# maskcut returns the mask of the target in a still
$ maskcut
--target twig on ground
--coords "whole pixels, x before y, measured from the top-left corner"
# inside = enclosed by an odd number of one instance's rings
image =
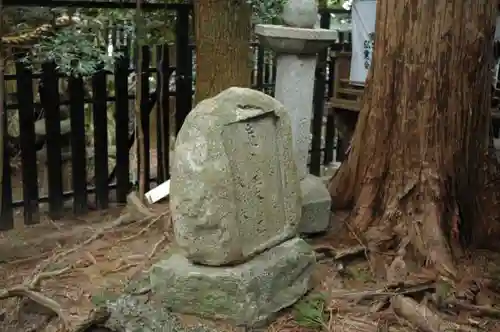
[[[106,225],[101,228],[97,231],[90,237],[84,241],[80,244],[68,250],[57,253],[47,259],[36,267],[33,273],[34,276],[33,279],[36,279],[38,274],[42,271],[46,269],[49,265],[57,261],[62,258],[67,256],[81,249],[96,240],[100,238],[105,232],[109,230],[134,221],[134,220],[129,213],[125,213]]]
[[[55,313],[61,320],[66,328],[69,326],[68,319],[60,305],[54,300],[34,290],[42,280],[60,275],[71,270],[72,266],[69,266],[59,270],[44,272],[47,267],[64,257],[76,252],[102,236],[106,231],[134,221],[130,214],[126,213],[104,226],[82,243],[68,250],[61,252],[55,254],[45,260],[36,267],[33,273],[33,277],[22,285],[15,286],[4,290],[0,290],[0,301],[12,297],[26,297]]]
[[[63,230],[62,229],[61,226],[58,225],[53,219],[49,218],[48,217],[48,222],[56,229],[59,231]]]
[[[396,314],[406,320],[421,331],[426,332],[456,331],[459,332],[474,332],[478,331],[477,329],[448,321],[442,318],[426,306],[418,303],[412,299],[399,295],[397,295],[391,299],[392,306]]]
[[[87,252],[86,250],[85,255],[89,262],[90,261],[93,265],[97,265],[97,261],[95,257],[88,251]]]
[[[441,305],[445,305],[447,310],[456,310],[458,311],[463,310],[467,311],[472,315],[478,317],[483,317],[485,316],[493,318],[500,319],[500,310],[494,308],[490,306],[483,306],[475,305],[467,303],[460,301],[453,300],[444,301]]]
[[[35,256],[17,259],[10,261],[3,263],[7,265],[12,265],[23,264],[44,258],[50,255],[50,252],[45,252],[43,253]]]
[[[149,229],[157,222],[170,213],[167,211],[155,217],[144,227],[138,232],[137,233],[127,237],[121,239],[119,242],[123,242],[131,240],[136,238],[140,236],[146,232]]]
[[[12,297],[26,297],[38,304],[48,309],[56,314],[61,320],[66,327],[69,321],[64,312],[62,308],[57,302],[50,298],[44,295],[39,292],[31,290],[26,286],[16,286],[6,290],[0,291],[0,301]]]
[[[113,273],[115,273],[135,267],[140,264],[138,263],[126,263],[128,264],[124,264],[112,270],[105,273],[104,273],[105,275]]]
[[[338,249],[330,246],[323,245],[319,245],[314,247],[314,251],[327,257],[331,258],[335,260],[339,260],[349,258],[353,256],[356,256],[365,252],[366,247],[362,245],[359,245],[342,249]]]
[[[51,271],[38,273],[27,285],[30,289],[35,289],[42,280],[61,275],[62,274],[67,272],[72,268],[70,267],[65,267],[65,268],[58,270]]]
[[[354,228],[350,225],[348,221],[346,221],[345,224],[350,233],[351,233],[359,244],[363,249],[365,257],[367,261],[371,271],[374,276],[375,274],[375,270],[369,256],[369,249],[361,239],[359,235],[356,232]]]
[[[383,297],[377,302],[372,305],[369,310],[370,310],[371,313],[375,313],[380,311],[386,306],[390,299],[390,297],[388,296],[384,296],[386,297]]]
[[[364,319],[360,317],[350,316],[345,316],[335,319],[330,319],[326,331],[339,331],[362,332],[376,332],[380,330],[379,323],[376,322],[369,319]]]
[[[429,281],[423,281],[419,283],[412,282],[407,284],[403,283],[395,284],[390,284],[383,288],[374,290],[358,291],[351,292],[347,291],[335,292],[330,292],[329,296],[332,298],[337,298],[350,299],[360,301],[376,297],[384,297],[398,295],[408,295],[422,292],[431,289],[435,288],[434,283]]]
[[[169,238],[167,234],[163,234],[162,238],[158,241],[156,242],[151,251],[148,255],[148,260],[151,260],[155,255],[160,247],[160,245],[166,241]]]
[[[165,234],[164,233],[160,240],[157,241],[153,246],[151,251],[145,258],[147,259],[142,262],[145,263],[149,261],[154,257],[163,242],[164,243],[169,237]],[[112,270],[107,272],[106,274],[119,272],[139,265],[139,263],[128,263],[124,264],[121,264]]]

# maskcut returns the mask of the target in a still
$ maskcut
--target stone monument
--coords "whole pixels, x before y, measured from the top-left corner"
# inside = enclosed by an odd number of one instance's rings
[[[275,98],[281,101],[290,114],[294,147],[294,152],[301,184],[302,202],[302,215],[299,229],[300,233],[316,233],[326,231],[330,223],[330,211],[331,199],[328,191],[321,178],[308,174],[307,166],[311,137],[310,131],[313,105],[313,91],[317,53],[332,43],[336,37],[336,32],[332,30],[313,28],[317,20],[318,9],[315,0],[289,0],[284,4],[283,20],[286,26],[260,24],[256,26],[255,31],[262,44],[277,52],[277,70],[275,90]]]
[[[244,88],[231,88],[210,99],[202,101],[187,117],[178,135],[171,174],[171,191],[170,198],[175,237],[180,251],[153,266],[150,277],[153,292],[162,299],[163,305],[177,312],[231,320],[240,325],[253,326],[268,319],[280,310],[291,305],[307,292],[310,286],[310,278],[315,262],[314,252],[306,242],[297,237],[301,208],[300,185],[293,153],[292,136],[289,116],[283,105],[275,99],[260,92]]]

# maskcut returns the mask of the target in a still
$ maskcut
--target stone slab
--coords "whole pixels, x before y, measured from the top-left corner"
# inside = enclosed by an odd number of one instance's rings
[[[263,45],[270,48],[279,54],[291,54],[307,56],[313,56],[322,50],[326,49],[337,37],[337,33],[335,30],[321,29],[316,29],[312,28],[308,29],[266,24],[258,24],[255,28],[255,32]]]
[[[246,263],[232,267],[210,267],[191,264],[184,256],[177,254],[172,254],[168,259],[161,261],[153,266],[150,273],[151,287],[155,298],[161,297],[163,305],[175,312],[197,315],[206,318],[230,320],[238,325],[253,326],[264,323],[282,309],[292,305],[310,289],[310,279],[315,263],[315,256],[311,247],[302,239],[294,238],[262,253]]]
[[[300,216],[300,184],[293,152],[292,134],[289,114],[279,101],[261,92],[250,89],[232,87],[212,98],[202,101],[187,117],[180,131],[176,142],[174,160],[171,171],[171,185],[170,202],[177,244],[185,251],[188,258],[195,263],[214,266],[239,263],[296,235]]]
[[[302,211],[301,220],[299,226],[299,232],[303,234],[311,234],[324,232],[328,230],[330,226],[331,214],[331,198],[327,188],[322,178],[308,174],[301,182],[302,204]]]

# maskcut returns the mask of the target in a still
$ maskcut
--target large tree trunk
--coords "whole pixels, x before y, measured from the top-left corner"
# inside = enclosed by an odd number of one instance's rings
[[[250,52],[251,26],[251,10],[244,0],[196,0],[195,7],[196,62],[197,69],[195,98],[197,102],[215,95],[231,86],[250,87],[252,60]]]
[[[384,251],[389,246],[400,245],[399,253],[432,265],[442,274],[452,277],[456,275],[453,259],[454,250],[460,247],[462,235],[479,235],[486,221],[480,198],[484,188],[484,169],[488,138],[492,52],[496,6],[495,1],[464,0],[460,1],[436,0],[379,0],[377,4],[376,38],[372,67],[368,78],[365,98],[348,157],[329,184],[334,209],[352,208],[351,226],[364,237],[368,245]],[[469,226],[475,222],[474,230]]]

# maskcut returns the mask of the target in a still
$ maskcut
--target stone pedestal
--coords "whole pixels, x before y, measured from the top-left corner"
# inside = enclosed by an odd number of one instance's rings
[[[274,50],[277,54],[277,72],[275,92],[275,98],[282,102],[291,116],[294,153],[302,190],[302,215],[299,227],[300,233],[317,233],[326,231],[329,227],[331,198],[323,182],[313,177],[308,175],[307,163],[312,134],[310,132],[313,108],[313,92],[316,63],[316,54],[321,50],[327,47],[336,37],[336,32],[332,30],[301,28],[298,22],[295,27],[268,25],[257,25],[255,31],[262,44]],[[296,0],[291,3],[304,2]],[[294,19],[289,19],[288,25]]]
[[[196,265],[187,260],[183,255],[175,254],[169,258],[154,265],[150,275],[151,284],[155,292],[155,297],[160,295],[164,304],[176,312],[197,315],[210,318],[227,319],[239,325],[254,326],[265,322],[280,310],[293,304],[305,294],[310,288],[309,281],[315,262],[314,254],[309,245],[303,240],[295,238],[270,249],[247,262],[233,267],[212,267]]]

